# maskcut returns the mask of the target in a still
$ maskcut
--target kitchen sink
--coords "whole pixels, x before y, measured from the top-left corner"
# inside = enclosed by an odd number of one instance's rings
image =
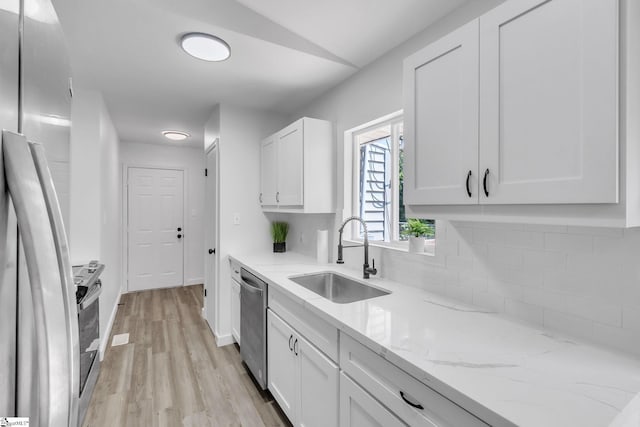
[[[289,277],[290,280],[333,302],[341,304],[349,303],[359,301],[390,294],[391,292],[374,287],[334,272],[322,272],[316,273],[292,276]]]

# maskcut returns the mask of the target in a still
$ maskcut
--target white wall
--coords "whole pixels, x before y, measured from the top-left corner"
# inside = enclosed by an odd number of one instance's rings
[[[216,253],[219,258],[217,301],[215,308],[215,323],[212,327],[219,343],[230,342],[231,333],[230,316],[230,273],[228,255],[249,250],[270,251],[272,243],[269,230],[269,219],[263,214],[259,203],[260,181],[260,140],[288,124],[284,116],[267,112],[224,104],[214,111],[205,131],[206,138],[215,138],[216,130],[214,125],[218,124],[219,146],[218,156],[220,165],[219,176],[219,246]],[[237,213],[240,219],[240,225],[234,225],[234,217]]]
[[[640,231],[636,229],[614,229],[438,221],[436,256],[414,255],[389,249],[376,248],[371,251],[381,276],[508,314],[534,325],[587,339],[609,347],[640,354],[640,246]],[[321,216],[290,215],[291,231],[288,243],[294,250],[313,255],[315,251],[314,229],[327,225],[332,232],[334,245],[330,248],[335,255],[338,227],[342,220],[344,178],[343,169],[343,136],[345,131],[402,108],[402,59],[425,45],[499,4],[501,0],[477,0],[459,9],[392,51],[310,104],[298,110],[291,120],[304,115],[333,121],[337,128],[338,214]],[[347,265],[360,270],[363,256],[361,249],[344,250]]]
[[[100,93],[96,91],[75,89],[72,105],[72,122],[70,152],[70,219],[69,224],[71,264],[83,264],[95,258],[106,265],[101,278],[103,286],[100,298],[100,316],[101,354],[103,354],[111,324],[114,318],[121,290],[121,222],[119,148],[119,139]]]
[[[143,167],[178,168],[184,169],[186,191],[185,195],[186,213],[184,228],[184,241],[185,259],[184,272],[186,285],[199,284],[204,282],[204,177],[205,160],[203,150],[199,148],[150,144],[123,141],[120,145],[120,160],[122,165],[126,166]],[[125,191],[122,196],[126,197]]]

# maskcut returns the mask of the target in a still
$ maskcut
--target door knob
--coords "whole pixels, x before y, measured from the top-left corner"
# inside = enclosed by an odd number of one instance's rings
[[[208,252],[210,254],[215,254],[216,250],[215,252],[215,249],[209,249]]]
[[[183,228],[179,227],[177,229],[178,232],[182,231],[182,229]]]
[[[177,237],[178,239],[182,238],[182,234],[178,234]]]

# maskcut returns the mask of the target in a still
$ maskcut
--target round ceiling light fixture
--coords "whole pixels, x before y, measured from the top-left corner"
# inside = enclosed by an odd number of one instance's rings
[[[192,32],[183,35],[180,39],[180,43],[183,50],[192,56],[199,59],[212,62],[219,61],[224,61],[230,57],[230,46],[223,40],[215,36],[204,33]]]
[[[189,137],[190,137],[190,134],[185,132],[168,130],[162,132],[163,136],[168,139],[175,141],[180,141],[184,140]]]

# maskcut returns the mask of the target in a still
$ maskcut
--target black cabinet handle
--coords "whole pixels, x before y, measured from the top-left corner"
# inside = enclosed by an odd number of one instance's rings
[[[400,391],[400,394],[402,398],[405,402],[406,403],[415,408],[422,410],[424,410],[424,408],[421,404],[417,403],[417,404],[410,401],[405,397],[405,393],[402,391]]]
[[[277,192],[276,195],[276,202],[278,203],[280,202],[279,197],[279,192]]]
[[[298,355],[297,344],[298,346],[298,339],[296,338],[293,346],[293,350],[296,356]]]
[[[259,198],[260,203],[263,203],[263,193],[260,193]]]
[[[293,338],[293,335],[290,335],[289,342],[289,347],[290,351],[293,351],[293,348],[291,342]]]
[[[484,174],[483,183],[484,192],[486,197],[489,197],[489,193],[487,185],[487,179],[490,172],[488,168],[487,168]]]
[[[178,234],[177,237],[178,239],[182,238],[182,234]]]
[[[180,228],[179,226],[177,229],[178,232],[181,232],[182,230],[181,226]]]
[[[467,175],[466,182],[466,189],[468,196],[469,197],[471,198],[472,197],[472,193],[470,189],[470,179],[472,175],[472,171],[470,170],[469,170]]]
[[[214,249],[209,249],[208,252],[210,254],[215,254],[216,250]]]

